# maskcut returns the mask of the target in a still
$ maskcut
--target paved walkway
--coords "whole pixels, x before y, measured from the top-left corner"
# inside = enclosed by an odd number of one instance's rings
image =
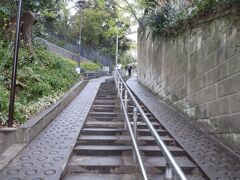
[[[200,166],[206,174],[208,174],[211,179],[216,180],[240,180],[240,160],[239,156],[234,153],[214,138],[204,133],[197,127],[190,123],[188,119],[161,101],[149,91],[139,84],[136,77],[131,77],[127,82],[128,85],[139,98],[154,115],[161,123],[172,135],[182,146],[193,158]]]
[[[86,118],[100,85],[107,78],[103,77],[90,81],[79,95],[56,117],[30,144],[20,152],[20,154],[10,163],[8,167],[4,169],[0,175],[0,180],[40,180],[59,180],[76,141],[82,126]]]

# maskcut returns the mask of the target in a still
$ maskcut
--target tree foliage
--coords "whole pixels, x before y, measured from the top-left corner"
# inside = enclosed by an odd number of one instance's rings
[[[116,36],[118,32],[119,38],[119,46],[120,52],[128,50],[130,41],[126,37],[127,31],[128,33],[129,23],[124,21],[119,15],[117,10],[115,1],[102,1],[97,0],[89,2],[87,7],[81,10],[79,8],[77,12],[74,16],[67,18],[61,18],[54,23],[54,27],[48,27],[54,29],[54,33],[61,37],[65,37],[69,43],[75,44],[79,40],[80,32],[81,28],[81,47],[94,47],[105,53],[111,54],[113,56],[115,53],[115,48]]]
[[[45,21],[50,21],[58,17],[59,17],[59,11],[61,7],[62,4],[65,3],[65,0],[24,0],[23,3],[23,12],[27,11],[31,11],[35,13],[37,16],[38,21],[42,22]],[[1,2],[0,3],[0,24],[6,23],[10,18],[16,16],[17,8],[17,1],[11,1],[5,0]]]

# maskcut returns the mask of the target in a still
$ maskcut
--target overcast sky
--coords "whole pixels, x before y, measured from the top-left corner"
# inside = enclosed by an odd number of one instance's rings
[[[71,2],[68,2],[68,6],[66,7],[70,8],[70,14],[73,15],[78,11],[74,8],[72,7],[74,7],[76,2],[78,1],[76,0],[75,0]]]

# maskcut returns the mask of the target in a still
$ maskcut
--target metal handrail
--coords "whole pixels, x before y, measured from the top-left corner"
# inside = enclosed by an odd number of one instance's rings
[[[130,135],[133,145],[135,153],[135,155],[137,158],[141,171],[142,175],[144,179],[144,180],[148,180],[147,174],[143,163],[139,149],[135,138],[134,135],[131,125],[128,115],[126,108],[123,107],[125,107],[124,104],[122,96],[120,96],[120,100],[122,108],[124,113],[126,125],[127,125]],[[121,92],[121,88],[120,90],[117,84],[117,80],[115,79],[116,84],[117,86],[118,94],[122,93]]]
[[[167,165],[166,163],[165,179],[174,179],[173,175],[174,177],[174,174],[176,178],[180,180],[187,180],[187,179],[181,168],[178,165],[170,152],[167,148],[167,147],[161,138],[158,133],[153,126],[141,107],[135,98],[126,84],[122,78],[119,72],[117,70],[115,71],[116,77],[115,79],[117,87],[118,85],[118,77],[119,79],[122,87],[123,85],[125,89],[130,96],[132,100],[142,117],[149,129],[156,142],[162,151],[163,154],[165,158]],[[123,108],[124,112],[124,114],[127,113],[127,109]],[[121,94],[120,97],[121,101],[122,100],[122,96]],[[120,92],[122,93],[122,89]]]

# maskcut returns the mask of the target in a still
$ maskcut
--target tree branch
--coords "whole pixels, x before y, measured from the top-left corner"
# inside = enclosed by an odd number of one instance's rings
[[[131,14],[132,12],[132,14],[137,21],[143,30],[144,28],[144,27],[142,23],[137,16],[134,9],[133,9],[131,5],[128,1],[129,0],[124,0],[128,5],[128,6],[130,9],[120,6],[117,2],[116,4],[119,8],[129,11]]]

